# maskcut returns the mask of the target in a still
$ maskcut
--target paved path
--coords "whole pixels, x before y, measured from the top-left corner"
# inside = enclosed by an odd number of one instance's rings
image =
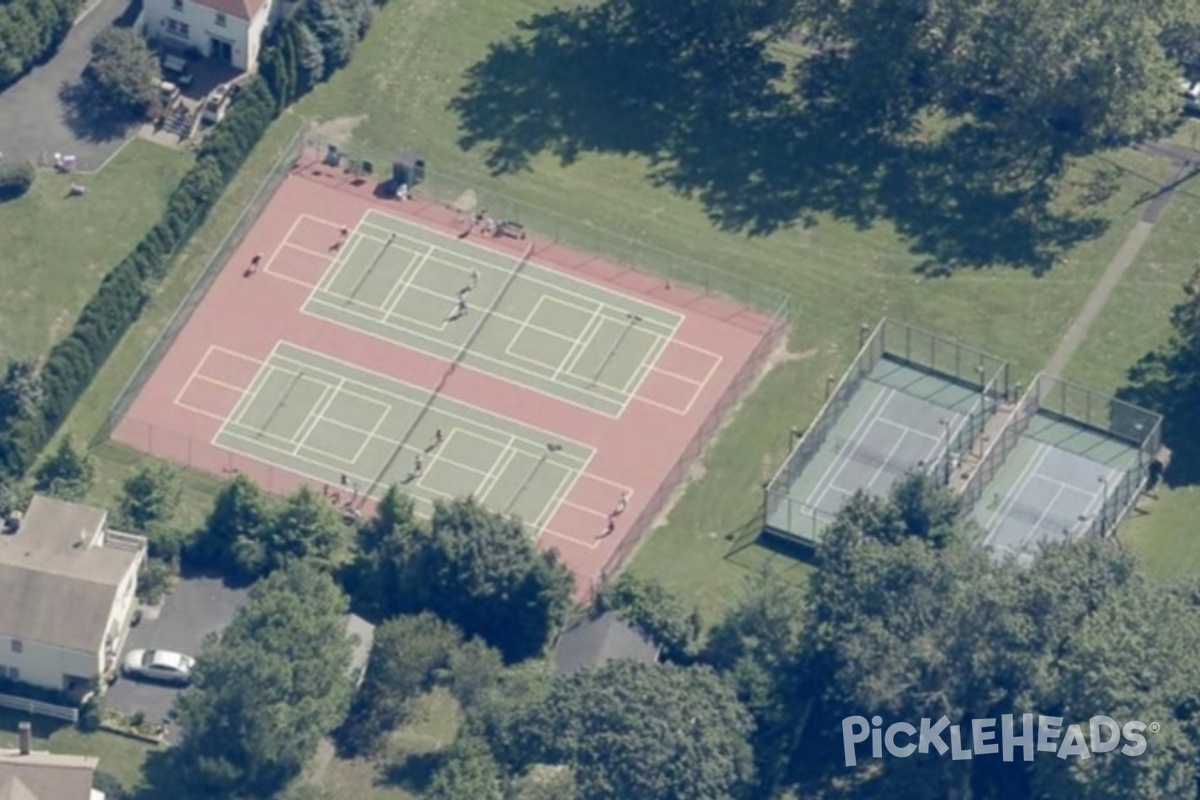
[[[35,67],[15,84],[0,93],[0,150],[7,158],[20,157],[37,162],[42,155],[57,152],[76,155],[78,168],[82,170],[96,170],[124,143],[124,136],[90,135],[73,129],[59,94],[61,86],[78,81],[90,57],[90,42],[95,35],[113,24],[128,8],[130,0],[98,0],[86,8],[53,57],[46,63]]]
[[[1194,175],[1200,167],[1200,152],[1167,142],[1145,144],[1138,147],[1145,152],[1166,157],[1176,164],[1177,169],[1148,202],[1141,218],[1136,224],[1090,294],[1042,371],[1052,377],[1060,377],[1071,358],[1086,338],[1088,331],[1103,310],[1116,286],[1135,260],[1178,186]]]

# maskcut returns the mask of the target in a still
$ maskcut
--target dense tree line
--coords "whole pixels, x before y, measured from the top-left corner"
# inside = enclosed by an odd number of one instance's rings
[[[197,151],[196,162],[170,197],[164,215],[128,256],[107,273],[98,290],[84,308],[69,335],[57,343],[40,363],[10,364],[0,388],[0,475],[9,481],[25,475],[128,328],[137,319],[151,291],[171,265],[173,256],[201,223],[272,121],[289,105],[346,62],[370,20],[369,9],[361,0],[310,2],[275,34],[262,56],[262,72],[243,89],[232,104],[226,118],[216,126]],[[304,68],[303,31],[317,19],[328,22],[319,41],[324,60],[322,69],[314,73]]]
[[[0,89],[7,87],[34,65],[51,55],[71,28],[75,15],[82,5],[81,0],[7,0],[0,4]]]

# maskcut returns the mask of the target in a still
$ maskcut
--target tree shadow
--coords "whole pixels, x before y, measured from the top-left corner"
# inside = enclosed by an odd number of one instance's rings
[[[1129,384],[1116,392],[1117,398],[1163,414],[1163,442],[1171,451],[1170,462],[1160,479],[1167,485],[1173,487],[1191,486],[1200,483],[1200,429],[1200,382],[1194,378],[1194,365],[1180,363],[1183,359],[1168,348],[1145,355],[1128,371]]]
[[[390,765],[383,773],[382,782],[418,795],[423,794],[428,787],[434,775],[446,759],[444,754],[439,752],[429,752],[425,753],[413,753]]]
[[[59,89],[58,98],[62,111],[64,121],[73,136],[83,141],[94,143],[101,143],[123,138],[127,135],[130,128],[141,123],[144,119],[132,118],[126,113],[113,110],[106,104],[97,101],[96,95],[81,81],[70,83],[64,83]]]
[[[459,119],[462,149],[480,148],[493,175],[528,170],[534,157],[548,153],[567,166],[586,153],[634,155],[647,159],[651,181],[701,202],[715,226],[759,237],[796,224],[810,226],[824,213],[862,228],[890,221],[925,260],[919,271],[930,274],[1000,263],[1046,271],[1066,249],[1105,230],[1100,216],[1063,211],[1054,204],[1066,159],[1061,154],[1027,146],[1005,146],[987,130],[963,126],[931,141],[922,136],[915,111],[894,99],[902,95],[862,85],[863,65],[835,49],[810,58],[795,75],[771,55],[765,39],[730,18],[727,25],[693,3],[662,0],[609,0],[600,5],[538,14],[517,24],[520,33],[492,45],[486,57],[467,70],[464,90],[449,103]]]

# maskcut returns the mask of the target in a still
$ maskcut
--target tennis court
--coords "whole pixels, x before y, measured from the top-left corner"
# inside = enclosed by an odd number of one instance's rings
[[[780,504],[778,511],[789,514],[796,504],[823,523],[830,521],[850,496],[860,490],[877,495],[885,494],[897,479],[914,470],[925,470],[942,461],[947,442],[955,440],[980,402],[979,392],[939,376],[884,357],[878,361],[829,430],[820,447],[792,482],[788,495],[797,503]],[[768,519],[768,524],[787,530],[792,521]]]
[[[435,499],[471,496],[498,512],[518,515],[540,531],[571,487],[584,476],[595,450],[587,446],[446,397],[433,397],[423,389],[286,342],[279,342],[264,361],[221,348],[211,349],[181,390],[177,403],[207,414],[237,398],[213,439],[214,444],[321,482],[338,494],[337,503],[353,510],[373,486],[401,485],[413,497],[422,513],[429,514]],[[632,489],[606,481],[606,501],[612,502]],[[585,509],[596,517],[591,527],[599,531],[606,508]]]
[[[674,311],[527,261],[528,253],[514,258],[371,209],[343,238],[337,224],[303,214],[265,266],[267,272],[313,286],[302,312],[444,359],[452,360],[613,418],[620,416],[651,373],[655,371],[652,401],[683,414],[722,359],[718,354],[674,343],[671,359],[677,366],[657,366],[684,318]]]
[[[1105,507],[1105,500],[1139,464],[1138,447],[1061,418],[1040,414],[1033,418],[974,510],[974,518],[985,532],[983,543],[1001,556],[1029,557],[1041,543],[1076,539],[1088,530]]]

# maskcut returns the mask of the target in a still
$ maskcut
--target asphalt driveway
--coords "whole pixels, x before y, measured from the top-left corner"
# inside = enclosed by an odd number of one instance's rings
[[[211,578],[193,578],[179,581],[171,595],[166,599],[156,620],[145,617],[138,626],[130,629],[124,652],[139,648],[172,650],[195,656],[199,652],[202,641],[208,634],[217,632],[226,627],[247,598],[247,591],[227,588],[220,580]],[[149,722],[158,723],[164,719],[180,689],[120,677],[107,691],[107,704],[110,709],[129,714],[141,711]]]
[[[78,82],[90,57],[90,42],[97,33],[112,25],[129,9],[131,0],[97,0],[75,25],[51,60],[35,68],[12,86],[0,93],[0,152],[6,158],[25,158],[37,163],[44,153],[50,158],[55,152],[77,156],[77,170],[97,170],[125,141],[124,131],[99,130],[77,122],[59,95],[63,86]]]

